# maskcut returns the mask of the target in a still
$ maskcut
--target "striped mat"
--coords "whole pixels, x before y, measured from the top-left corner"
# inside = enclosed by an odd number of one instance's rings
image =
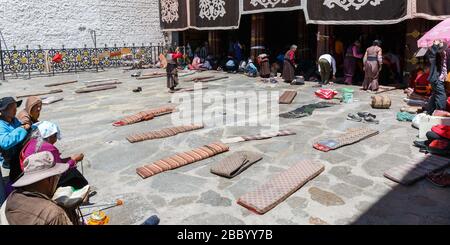
[[[324,165],[310,161],[302,161],[289,169],[275,176],[259,187],[255,190],[243,195],[243,196],[238,199],[238,203],[250,210],[259,214],[263,214],[269,211],[282,202],[308,182],[316,177],[324,171]]]
[[[149,140],[164,138],[174,136],[178,134],[196,130],[204,128],[204,126],[202,125],[188,125],[186,126],[180,126],[176,127],[166,128],[159,130],[152,131],[144,133],[136,134],[128,136],[127,139],[130,143],[135,143],[144,141]]]
[[[280,95],[279,104],[291,104],[297,95],[297,91],[285,91],[281,96]]]
[[[151,120],[155,117],[161,116],[164,115],[169,114],[175,111],[176,107],[176,105],[167,105],[158,108],[152,109],[146,111],[140,112],[134,115],[126,117],[120,120],[113,123],[113,126],[119,127],[134,124],[142,121],[146,121]]]
[[[145,166],[135,169],[138,175],[145,179],[160,173],[194,163],[195,162],[201,161],[214,156],[225,152],[229,150],[228,146],[221,143],[214,143],[186,152],[177,154],[171,157],[166,158]]]
[[[326,152],[340,148],[344,146],[350,145],[379,134],[379,131],[367,128],[350,128],[344,133],[340,135],[333,138],[326,139],[319,141],[313,145],[314,148],[320,151]]]
[[[429,174],[437,170],[444,168],[450,164],[450,159],[443,157],[435,155],[429,155],[417,159],[409,163],[400,165],[400,166],[390,169],[384,173],[385,177],[395,182],[405,185],[410,185],[421,179],[425,178]]]

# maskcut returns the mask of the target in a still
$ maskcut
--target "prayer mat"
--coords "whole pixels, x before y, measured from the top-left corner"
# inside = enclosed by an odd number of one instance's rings
[[[79,89],[74,92],[79,93],[89,93],[93,92],[109,90],[118,88],[116,87],[118,86],[110,85],[105,85],[107,86],[93,87],[89,88],[85,88]]]
[[[201,76],[199,77],[193,78],[191,79],[181,81],[183,82],[201,82],[199,81],[210,79],[215,78],[215,76]]]
[[[43,98],[42,103],[45,105],[47,105],[55,103],[63,100],[65,98],[59,97],[49,97],[44,99]]]
[[[340,148],[344,146],[350,145],[379,134],[379,131],[366,128],[351,128],[344,133],[336,137],[322,140],[319,141],[313,145],[314,148],[320,151],[326,152]]]
[[[52,87],[64,85],[69,84],[76,83],[79,81],[75,80],[74,81],[70,81],[55,83],[45,85],[45,87]]]
[[[422,107],[407,106],[402,108],[401,107],[401,112],[406,112],[414,114],[421,113],[423,111]]]
[[[230,78],[228,76],[224,76],[224,77],[213,78],[201,80],[199,81],[193,81],[196,82],[201,82],[203,83],[216,81]]]
[[[134,115],[130,116],[127,117],[113,123],[113,126],[119,127],[122,126],[134,124],[142,121],[146,121],[151,120],[155,117],[161,116],[164,115],[169,114],[175,111],[176,107],[176,105],[168,105],[164,106],[146,111],[140,112]]]
[[[119,79],[115,78],[109,78],[105,79],[101,79],[88,81],[83,81],[83,83],[88,84],[98,83],[103,82],[109,82],[116,81]]]
[[[405,185],[410,185],[416,182],[421,179],[425,178],[428,174],[446,167],[450,164],[450,159],[443,157],[435,155],[429,155],[416,159],[409,163],[400,165],[400,166],[387,170],[384,174],[385,177],[395,182]]]
[[[22,95],[16,97],[18,98],[24,98],[34,96],[39,96],[51,94],[61,93],[64,91],[61,89],[56,89],[54,90],[53,90],[45,92],[40,92],[32,94]]]
[[[261,160],[262,158],[261,154],[245,151],[236,152],[222,160],[217,164],[211,167],[211,173],[227,178],[231,178],[235,177],[244,171],[252,165],[257,162]]]
[[[197,91],[196,90],[196,89],[197,88],[184,88],[182,89],[176,90],[175,93],[191,92]],[[209,88],[207,87],[202,87],[199,89],[197,89],[198,90],[205,90]]]
[[[112,85],[122,84],[122,82],[116,81],[112,82],[104,83],[96,84],[92,84],[85,86],[88,88],[99,87],[103,86]]]
[[[379,94],[392,91],[399,89],[400,88],[395,87],[381,86],[380,86],[378,91],[375,92],[375,94]]]
[[[290,119],[296,119],[311,116],[316,109],[328,108],[333,106],[335,105],[334,103],[324,102],[318,102],[318,103],[306,105],[299,108],[293,111],[281,114],[280,113],[280,117]]]
[[[419,100],[413,99],[409,99],[405,98],[404,101],[405,102],[406,102],[408,106],[419,107],[426,107],[428,105],[428,101]]]
[[[324,165],[310,161],[302,161],[289,169],[273,177],[267,182],[255,190],[244,195],[238,199],[238,203],[248,209],[259,214],[264,214],[282,202],[308,182],[316,177],[324,171]]]
[[[135,79],[140,80],[151,79],[164,77],[168,75],[165,74],[163,75],[158,75],[144,76],[138,77]]]
[[[291,104],[297,95],[297,91],[285,91],[281,96],[280,95],[279,104]]]
[[[127,137],[127,140],[131,143],[135,143],[144,141],[149,140],[164,138],[174,136],[178,134],[196,130],[204,128],[204,126],[203,125],[199,126],[195,125],[186,125],[188,126],[183,126],[167,128],[159,130],[147,132],[145,133],[135,134]]]
[[[225,139],[221,140],[222,143],[226,144],[231,143],[235,143],[248,141],[261,140],[269,139],[275,137],[279,137],[286,136],[295,135],[296,133],[290,130],[280,130],[282,131],[274,132],[264,133],[256,135],[247,136],[243,136]]]
[[[229,150],[228,146],[221,143],[214,143],[186,152],[177,154],[171,157],[166,158],[145,166],[136,169],[137,174],[144,179],[153,176],[162,172],[174,169],[190,164],[210,158],[214,156],[225,152]]]

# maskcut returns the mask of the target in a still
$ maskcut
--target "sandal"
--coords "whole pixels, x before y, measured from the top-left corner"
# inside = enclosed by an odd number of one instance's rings
[[[364,118],[364,120],[366,123],[373,124],[379,124],[379,120],[376,120],[374,117],[368,116]]]
[[[378,117],[377,116],[368,112],[360,112],[356,113],[359,114],[357,115],[363,118],[370,116],[374,118]]]
[[[425,149],[427,148],[426,141],[414,141],[413,143],[415,147],[422,148],[420,149]]]
[[[348,113],[347,120],[358,122],[362,122],[362,118],[355,114],[351,113],[349,115]]]

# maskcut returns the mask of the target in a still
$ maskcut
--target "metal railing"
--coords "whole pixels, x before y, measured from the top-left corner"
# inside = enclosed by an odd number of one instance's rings
[[[51,76],[60,73],[64,73],[90,71],[97,71],[109,68],[129,66],[133,63],[129,61],[137,60],[146,65],[155,64],[159,61],[159,56],[167,46],[162,44],[134,46],[134,44],[130,47],[123,46],[118,48],[116,44],[112,47],[106,46],[102,48],[68,48],[63,47],[59,49],[43,49],[40,47],[37,49],[27,49],[17,50],[15,47],[11,50],[1,50],[0,73],[0,81],[3,76],[9,78],[29,77],[43,75]],[[59,62],[51,61],[58,53],[63,57]],[[128,56],[128,59],[122,59],[124,54]],[[181,47],[183,53],[185,47]]]

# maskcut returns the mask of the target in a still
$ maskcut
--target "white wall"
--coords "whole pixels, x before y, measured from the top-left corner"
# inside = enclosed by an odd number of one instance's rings
[[[87,29],[95,29],[97,34],[97,46],[100,47],[105,45],[112,46],[116,43],[119,47],[125,43],[130,46],[133,42],[137,45],[164,42],[163,34],[160,29],[158,0],[0,0],[0,26],[9,49],[15,44],[19,50],[27,45],[31,48],[36,48],[40,45],[44,48],[61,48],[63,44],[68,48],[76,48],[85,46],[93,47],[93,42]],[[85,31],[80,31],[79,27],[86,27]]]

